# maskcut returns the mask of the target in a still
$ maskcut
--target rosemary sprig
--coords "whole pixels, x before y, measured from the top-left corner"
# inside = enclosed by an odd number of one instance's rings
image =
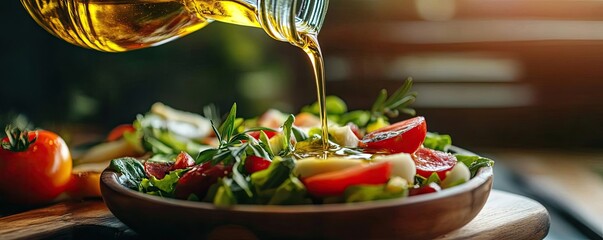
[[[413,116],[417,113],[414,109],[407,107],[411,104],[416,100],[417,94],[416,92],[409,92],[412,86],[412,79],[408,77],[405,81],[402,86],[398,89],[389,97],[386,89],[382,89],[379,94],[377,98],[370,111],[371,121],[374,121],[381,117],[385,117],[392,118],[398,117],[400,113],[404,113]]]

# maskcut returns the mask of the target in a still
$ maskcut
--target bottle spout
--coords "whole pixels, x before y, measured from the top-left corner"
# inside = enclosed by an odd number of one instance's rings
[[[328,6],[328,0],[258,0],[258,17],[260,24],[267,34],[276,40],[289,42],[295,46],[302,47],[306,44],[302,35],[318,35],[324,21]]]

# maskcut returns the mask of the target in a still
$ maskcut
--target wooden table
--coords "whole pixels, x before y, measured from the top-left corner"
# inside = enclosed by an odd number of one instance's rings
[[[49,207],[38,209],[0,218],[0,239],[31,239],[48,238],[75,239],[139,239],[140,237],[112,215],[101,200],[95,201],[71,202],[60,203]],[[542,239],[547,235],[549,227],[549,217],[545,208],[537,202],[525,197],[497,190],[493,190],[485,206],[475,219],[462,228],[440,237],[439,239],[508,239]]]

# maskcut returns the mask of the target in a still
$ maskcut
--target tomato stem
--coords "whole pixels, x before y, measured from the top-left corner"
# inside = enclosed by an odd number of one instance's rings
[[[38,137],[38,132],[36,131],[32,139],[29,138],[29,130],[22,129],[9,125],[5,127],[6,139],[2,140],[1,145],[3,149],[15,152],[19,152],[27,150],[31,144],[35,143]]]

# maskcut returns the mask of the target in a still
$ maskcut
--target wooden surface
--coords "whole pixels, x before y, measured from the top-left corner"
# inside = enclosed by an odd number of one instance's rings
[[[113,216],[101,201],[87,201],[83,202],[72,202],[60,203],[49,207],[0,218],[0,239],[35,239],[53,237],[64,239],[77,239],[81,238],[92,239],[138,239],[137,235]],[[520,196],[500,191],[493,190],[485,206],[475,219],[462,228],[440,237],[439,240],[446,239],[466,239],[470,238],[489,239],[543,239],[548,232],[549,224],[549,217],[545,208],[533,200]]]
[[[554,207],[566,212],[569,216],[592,232],[592,238],[603,238],[603,205],[601,201],[603,197],[603,152],[564,152],[528,150],[521,151],[517,150],[500,151],[488,150],[489,156],[508,167],[519,176],[520,183],[528,192],[544,200]]]

